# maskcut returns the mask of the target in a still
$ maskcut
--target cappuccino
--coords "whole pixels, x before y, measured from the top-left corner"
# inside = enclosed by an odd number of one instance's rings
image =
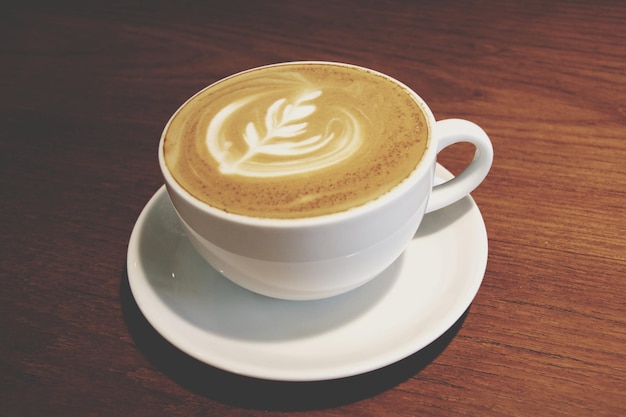
[[[347,65],[311,62],[285,64],[258,68],[229,77],[202,90],[183,105],[170,121],[164,134],[163,155],[167,168],[177,182],[194,197],[221,210],[250,217],[293,219],[319,216],[343,211],[360,206],[385,194],[407,178],[420,162],[429,142],[429,127],[423,110],[408,88],[377,72]]]

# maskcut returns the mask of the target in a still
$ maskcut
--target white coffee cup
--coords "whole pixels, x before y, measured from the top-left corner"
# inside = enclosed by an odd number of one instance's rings
[[[350,291],[373,279],[393,263],[404,251],[417,231],[425,213],[445,207],[466,196],[482,182],[491,167],[493,151],[488,135],[478,126],[470,121],[455,119],[437,121],[424,101],[405,85],[390,77],[380,74],[409,90],[413,98],[425,114],[430,131],[429,144],[421,161],[407,179],[387,193],[369,203],[346,211],[308,218],[286,219],[257,218],[226,212],[202,202],[189,193],[174,179],[165,162],[163,149],[166,127],[159,145],[159,160],[168,193],[189,239],[198,252],[217,270],[230,280],[249,290],[271,297],[295,300],[305,300],[325,298]],[[460,175],[444,184],[433,186],[437,154],[446,147],[459,142],[472,143],[476,149],[473,160]]]

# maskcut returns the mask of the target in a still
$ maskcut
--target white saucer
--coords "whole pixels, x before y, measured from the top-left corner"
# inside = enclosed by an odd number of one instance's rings
[[[356,375],[383,367],[411,355],[437,339],[463,315],[479,289],[486,267],[488,251],[486,230],[480,211],[470,196],[451,206],[427,215],[406,252],[387,270],[366,285],[346,294],[319,301],[284,301],[261,296],[236,286],[213,269],[195,252],[181,228],[163,186],[150,200],[138,218],[130,239],[127,258],[129,284],[139,308],[153,327],[172,344],[191,356],[209,365],[241,375],[271,380],[294,381],[326,380]],[[438,165],[437,178],[449,179],[452,175]]]

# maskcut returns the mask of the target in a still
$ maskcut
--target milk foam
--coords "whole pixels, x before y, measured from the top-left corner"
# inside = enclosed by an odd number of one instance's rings
[[[424,114],[409,92],[391,80],[366,70],[331,64],[304,63],[267,67],[245,72],[218,82],[194,96],[175,114],[165,133],[163,153],[167,166],[178,183],[199,199],[224,211],[257,217],[298,218],[324,215],[350,209],[376,199],[404,180],[414,169],[422,157],[427,146],[429,131]]]
[[[359,119],[346,108],[339,108],[337,112],[327,120],[316,119],[314,124],[307,119],[315,116],[318,106],[314,101],[323,94],[322,90],[304,91],[291,100],[287,97],[276,97],[276,92],[271,91],[242,98],[222,108],[209,123],[206,135],[206,145],[211,155],[218,161],[220,173],[255,177],[277,177],[303,173],[328,167],[348,158],[363,142]],[[263,109],[263,103],[273,100],[264,113],[264,117],[247,121],[244,129],[240,122],[251,116],[247,106]]]

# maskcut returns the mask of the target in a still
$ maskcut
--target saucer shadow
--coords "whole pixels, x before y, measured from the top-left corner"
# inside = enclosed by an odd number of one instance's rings
[[[210,366],[191,357],[174,346],[161,336],[149,323],[141,312],[132,295],[126,269],[124,269],[120,284],[120,294],[122,313],[131,335],[137,347],[158,370],[184,388],[215,401],[242,408],[281,411],[302,411],[329,408],[348,404],[377,395],[409,379],[417,374],[442,353],[460,329],[467,313],[463,314],[451,328],[429,345],[412,355],[395,363],[377,370],[350,377],[324,381],[300,382],[270,381],[238,375]]]

